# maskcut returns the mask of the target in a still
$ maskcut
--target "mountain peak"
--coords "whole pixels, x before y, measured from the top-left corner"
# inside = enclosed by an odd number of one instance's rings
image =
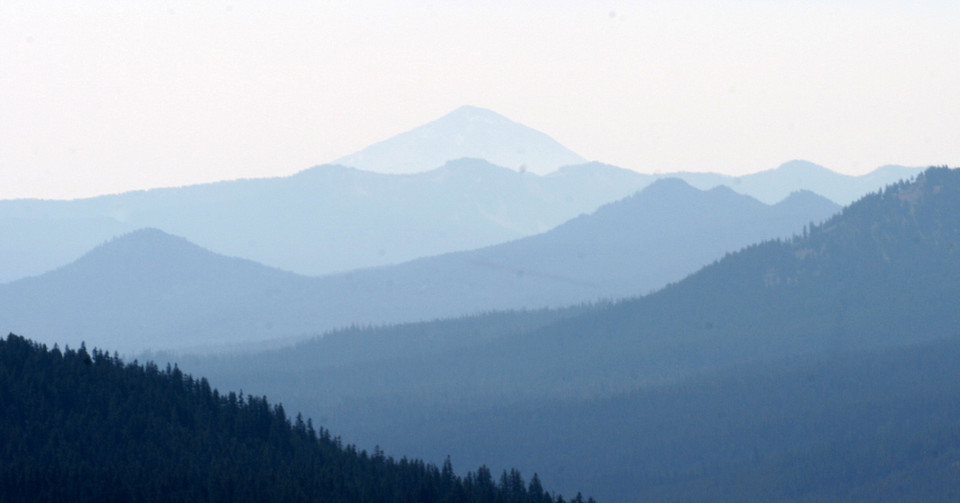
[[[827,198],[809,190],[800,189],[791,193],[784,199],[777,203],[779,205],[796,205],[818,203],[831,204],[839,209],[841,207]]]
[[[333,163],[368,171],[395,174],[404,174],[428,171],[444,165],[447,161],[464,158],[477,158],[518,171],[528,171],[539,174],[546,174],[566,165],[584,163],[584,159],[543,133],[513,121],[491,110],[467,105],[459,108],[433,121],[370,146],[358,152],[336,160]]]
[[[161,230],[153,228],[143,228],[116,237],[96,247],[73,262],[52,273],[66,273],[96,269],[124,275],[133,270],[145,269],[159,274],[158,280],[166,274],[170,274],[183,268],[183,264],[209,260],[216,255],[182,237],[169,234]]]
[[[689,194],[701,192],[687,182],[680,178],[672,177],[664,177],[656,180],[642,190],[642,191],[648,198],[654,195],[666,197],[672,197],[681,194]]]
[[[464,118],[474,120],[482,120],[507,123],[511,122],[509,119],[491,110],[485,108],[468,105],[462,105],[439,120],[446,118]]]
[[[835,174],[835,172],[825,167],[809,161],[796,159],[783,163],[773,171],[784,173],[783,172],[796,174],[817,173],[824,173]]]

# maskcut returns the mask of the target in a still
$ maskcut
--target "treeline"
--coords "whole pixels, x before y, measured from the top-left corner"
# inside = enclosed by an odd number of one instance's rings
[[[441,467],[410,459],[395,460],[376,448],[372,454],[347,444],[302,416],[288,417],[282,405],[271,405],[265,397],[245,396],[242,392],[221,394],[204,379],[195,379],[175,366],[161,369],[152,363],[125,362],[100,350],[48,348],[11,333],[0,346],[0,501],[129,501],[154,502],[186,501],[459,502],[524,502],[563,503],[564,497],[546,492],[535,474],[528,484],[516,470],[504,471],[498,480],[485,466],[463,477],[456,475],[449,460]],[[579,494],[570,501],[582,502]]]

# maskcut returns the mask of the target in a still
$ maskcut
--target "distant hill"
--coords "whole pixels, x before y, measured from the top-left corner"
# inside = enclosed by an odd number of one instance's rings
[[[856,176],[844,175],[807,161],[795,160],[782,164],[778,168],[742,176],[734,177],[713,173],[673,173],[665,176],[681,178],[697,188],[708,189],[718,186],[727,186],[740,193],[751,195],[761,201],[771,204],[780,201],[795,191],[804,190],[816,193],[842,205],[847,205],[867,194],[890,184],[909,179],[924,169],[900,166],[884,166],[864,175]]]
[[[175,367],[161,371],[155,364],[127,364],[100,350],[48,348],[12,334],[0,342],[0,477],[0,501],[33,501],[246,502],[281,501],[289,502],[332,501],[373,502],[449,501],[563,503],[564,499],[544,491],[535,475],[528,486],[518,471],[503,472],[498,482],[485,466],[463,478],[456,475],[448,459],[443,468],[405,457],[398,461],[378,450],[369,453],[343,444],[322,427],[316,429],[310,419],[288,417],[282,405],[271,405],[266,399],[232,392],[222,394],[212,389],[206,379],[190,377]]]
[[[0,328],[33,335],[44,342],[86,342],[125,351],[218,347],[242,343],[288,340],[355,324],[377,324],[427,320],[499,309],[544,308],[643,294],[677,280],[727,253],[760,240],[791,236],[808,223],[824,219],[838,208],[819,196],[799,193],[777,206],[768,206],[724,188],[701,192],[678,180],[662,180],[634,195],[543,234],[479,250],[416,260],[405,264],[315,278],[299,276],[244,260],[218,255],[158,230],[137,231],[102,245],[74,263],[47,274],[0,286]]]
[[[763,240],[786,238],[802,231],[804,225],[824,220],[839,210],[838,206],[823,198],[809,193],[796,193],[780,204],[769,206],[725,188],[700,191],[677,179],[663,179],[625,199],[606,205],[589,215],[582,215],[545,233],[482,249],[419,260],[394,267],[353,273],[354,279],[366,278],[379,283],[381,292],[397,291],[397,298],[409,298],[411,305],[404,308],[416,310],[418,305],[461,302],[460,312],[468,312],[467,306],[490,309],[553,307],[587,301],[630,297],[648,293],[680,279],[729,252]],[[399,301],[383,298],[384,303],[393,304]],[[415,287],[405,294],[398,289]]]
[[[379,173],[406,174],[429,171],[450,161],[463,158],[477,158],[518,171],[526,171],[542,175],[552,172],[563,166],[585,163],[584,159],[543,133],[512,121],[490,110],[469,106],[463,106],[436,120],[368,147],[356,153],[337,159],[333,163]]]
[[[68,263],[104,240],[141,228],[156,228],[180,236],[217,253],[251,259],[270,266],[307,275],[319,275],[398,263],[421,257],[487,246],[546,231],[580,214],[591,212],[601,205],[625,197],[648,183],[648,176],[608,166],[591,165],[560,171],[545,177],[519,173],[476,159],[459,159],[428,172],[411,175],[386,175],[337,166],[319,166],[289,177],[235,181],[135,192],[72,201],[0,200],[0,229],[7,238],[0,243],[0,283],[39,274]]]
[[[433,323],[353,330],[302,343],[294,348],[224,359],[183,359],[184,365],[200,368],[218,382],[271,393],[333,423],[351,440],[410,450],[431,460],[443,456],[456,444],[465,460],[475,455],[494,465],[540,466],[546,480],[574,482],[598,495],[641,494],[664,482],[665,492],[653,500],[684,500],[675,494],[705,494],[717,487],[767,491],[785,500],[865,501],[887,489],[908,495],[925,495],[927,477],[943,479],[957,460],[956,419],[937,405],[954,401],[955,389],[926,384],[954,380],[942,360],[933,366],[897,357],[899,347],[934,345],[920,360],[956,352],[956,344],[936,342],[955,339],[960,318],[954,299],[960,298],[960,171],[937,168],[868,196],[793,239],[760,243],[730,254],[685,279],[646,297],[599,305],[554,321],[512,325],[502,313],[450,322],[440,331]],[[735,407],[774,399],[817,406],[816,395],[798,395],[804,383],[822,378],[833,410],[820,414],[788,407],[751,415],[737,413]],[[714,375],[734,375],[730,390],[742,390],[757,381],[756,396],[721,393],[712,407],[695,398],[685,402],[683,415],[672,409],[691,381],[704,388]],[[757,382],[765,372],[776,374],[796,361],[807,362],[780,387]],[[439,351],[384,351],[384,340],[401,340],[414,349],[435,346],[447,336],[458,341]],[[890,381],[905,386],[889,396],[882,386],[869,396],[863,385]],[[656,402],[625,402],[632,393],[651,393]],[[889,377],[898,364],[925,371],[926,378],[904,371]],[[590,465],[598,465],[593,481],[573,475]],[[549,443],[574,436],[561,456]],[[754,468],[720,467],[724,459],[738,459]],[[868,467],[860,474],[836,474],[840,466]],[[884,354],[881,368],[859,363],[860,354],[871,360]],[[889,440],[890,458],[870,449]],[[815,372],[819,359],[832,361],[822,375]],[[703,461],[718,447],[729,457]],[[645,459],[657,452],[677,465]],[[820,427],[834,428],[818,443]],[[780,437],[799,439],[793,450]],[[741,418],[729,423],[722,414]],[[767,368],[754,374],[751,365]]]
[[[40,274],[69,263],[96,246],[114,237],[129,232],[135,228],[106,215],[77,215],[70,212],[71,201],[18,200],[14,201],[0,201],[0,250],[0,283]]]
[[[164,348],[238,342],[273,332],[273,319],[261,317],[267,312],[280,317],[277,308],[311,286],[308,278],[266,267],[247,260],[224,257],[204,250],[183,239],[151,228],[128,234],[100,246],[69,265],[49,273],[0,286],[0,327],[6,330],[35,334],[35,339],[77,347],[81,341],[126,352],[154,348]]]
[[[216,253],[250,259],[270,266],[305,275],[322,275],[405,262],[413,259],[485,247],[544,232],[575,217],[632,194],[660,178],[678,177],[703,190],[726,186],[770,204],[778,203],[796,191],[807,190],[844,203],[916,173],[912,168],[887,167],[860,177],[847,177],[808,163],[794,162],[774,170],[736,178],[706,173],[680,173],[673,175],[648,175],[598,163],[565,166],[545,176],[516,172],[480,159],[457,159],[431,171],[407,175],[387,175],[331,165],[315,167],[289,177],[233,181],[136,192],[70,201],[16,200],[0,201],[0,235],[11,237],[0,242],[0,283],[44,273],[67,264],[103,241],[140,228],[155,228],[180,236]]]

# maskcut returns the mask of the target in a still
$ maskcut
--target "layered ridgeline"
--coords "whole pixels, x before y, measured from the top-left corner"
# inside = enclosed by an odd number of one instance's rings
[[[773,169],[741,176],[734,176],[705,172],[687,172],[673,173],[668,175],[685,180],[693,186],[702,189],[707,189],[719,186],[726,186],[740,193],[750,195],[763,202],[772,203],[780,201],[795,191],[802,190],[810,191],[823,196],[841,205],[847,205],[867,194],[883,187],[914,176],[922,171],[922,168],[889,165],[881,167],[862,175],[845,175],[808,161],[793,160]]]
[[[861,501],[899,484],[906,495],[922,495],[928,476],[947,477],[954,461],[956,410],[936,408],[956,401],[955,386],[931,387],[927,383],[948,383],[957,377],[936,355],[956,353],[956,347],[936,340],[958,336],[960,276],[960,172],[941,168],[864,198],[793,239],[768,241],[732,254],[653,295],[569,313],[540,313],[541,319],[511,328],[524,314],[495,314],[458,320],[332,334],[294,348],[244,357],[184,361],[231,387],[268,392],[333,424],[349,439],[435,459],[457,452],[457,459],[537,469],[548,484],[572,484],[602,498],[621,499],[661,487],[664,502],[687,489],[701,495],[721,483],[726,500],[753,486],[785,500]],[[717,372],[730,376],[714,403],[701,400],[713,390],[711,380],[680,382]],[[738,403],[760,408],[765,401],[803,404],[802,408],[736,410]],[[893,450],[872,461],[871,441],[885,438]],[[880,387],[867,394],[863,382],[901,382],[895,393]],[[934,344],[903,356],[876,348]],[[830,471],[856,461],[869,470],[830,475]],[[719,458],[709,457],[719,442],[728,451]],[[825,405],[816,403],[820,393],[835,393]],[[831,477],[830,496],[816,492]],[[780,434],[806,443],[775,442]],[[555,441],[569,448],[568,455],[551,448]],[[729,461],[756,463],[741,471]],[[827,389],[802,387],[821,379]]]
[[[216,253],[250,259],[266,265],[306,275],[318,275],[396,263],[454,251],[473,249],[543,232],[582,213],[588,213],[643,188],[659,178],[678,177],[703,190],[723,185],[770,204],[778,203],[795,191],[808,190],[844,205],[870,191],[917,173],[917,169],[890,165],[863,176],[845,176],[808,162],[792,161],[776,169],[738,177],[707,173],[644,174],[598,163],[588,163],[543,134],[486,110],[465,106],[435,121],[337,161],[346,165],[322,165],[288,177],[244,180],[135,192],[71,201],[14,200],[0,202],[0,236],[14,237],[0,241],[0,283],[46,272],[68,263],[107,239],[141,228],[156,228],[185,238]]]
[[[779,203],[795,191],[811,191],[842,203],[917,173],[917,169],[889,167],[858,177],[842,175],[810,163],[792,162],[776,169],[742,177],[695,173],[653,176],[596,163],[565,167],[546,176],[519,173],[476,159],[460,159],[428,172],[408,175],[385,175],[336,166],[320,166],[286,178],[245,180],[136,192],[71,201],[0,200],[0,235],[17,237],[0,241],[0,283],[46,272],[72,261],[102,242],[140,228],[155,228],[186,238],[208,250],[307,275],[319,275],[400,262],[460,250],[475,249],[543,232],[571,219],[627,196],[662,178],[678,177],[703,190],[724,186],[770,204]]]
[[[203,502],[324,501],[378,502],[449,501],[559,503],[565,499],[545,492],[535,474],[528,485],[516,470],[505,472],[496,480],[486,466],[461,478],[455,474],[448,459],[442,468],[413,459],[393,459],[377,449],[370,453],[342,443],[323,428],[315,428],[310,419],[288,417],[282,405],[270,405],[267,399],[230,392],[222,395],[203,379],[195,379],[174,367],[161,370],[154,364],[126,363],[101,351],[51,349],[11,334],[0,345],[0,501],[165,501]],[[583,502],[580,494],[571,501]]]
[[[585,160],[545,134],[510,120],[493,111],[471,106],[464,106],[436,120],[373,145],[353,154],[337,159],[333,163],[379,173],[419,173],[464,157],[484,159],[493,164],[515,170],[543,175],[552,174],[559,168],[584,164]],[[844,175],[807,161],[795,160],[773,169],[742,176],[732,176],[706,172],[684,172],[649,175],[634,180],[646,184],[659,177],[681,178],[696,187],[705,190],[720,186],[726,186],[770,204],[777,203],[796,191],[805,190],[824,196],[841,205],[845,205],[874,190],[917,174],[922,169],[899,166],[885,166],[865,175],[855,176]]]
[[[141,228],[155,228],[177,235],[217,253],[250,259],[270,266],[307,275],[318,275],[389,264],[459,250],[473,249],[543,232],[569,219],[626,196],[647,184],[649,176],[598,164],[565,169],[546,177],[520,173],[476,159],[459,159],[415,175],[387,175],[331,165],[316,167],[289,177],[243,180],[135,192],[71,201],[14,200],[0,202],[0,235],[17,237],[0,242],[0,282],[40,274],[66,264],[110,238]]]
[[[244,260],[217,255],[159,230],[140,230],[104,244],[68,266],[46,274],[0,286],[0,325],[4,330],[30,334],[42,342],[78,345],[82,341],[127,352],[285,340],[347,326],[406,322],[464,315],[491,310],[553,307],[643,294],[683,277],[730,251],[755,242],[799,233],[805,224],[825,219],[839,207],[811,193],[796,193],[773,207],[722,187],[702,192],[674,179],[657,181],[639,193],[564,224],[548,232],[496,246],[417,260],[406,264],[316,278],[303,277]]]

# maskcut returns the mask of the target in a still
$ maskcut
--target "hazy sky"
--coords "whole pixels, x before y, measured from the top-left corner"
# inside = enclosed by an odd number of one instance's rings
[[[285,175],[327,162],[434,119],[466,103],[490,109],[546,133],[584,157],[644,172],[688,170],[739,174],[769,169],[794,158],[810,160],[842,172],[859,174],[885,164],[960,166],[960,1],[837,2],[741,1],[636,2],[495,1],[425,2],[350,1],[290,2],[104,1],[60,2],[1,0],[0,5],[0,197],[70,197],[235,178]]]

